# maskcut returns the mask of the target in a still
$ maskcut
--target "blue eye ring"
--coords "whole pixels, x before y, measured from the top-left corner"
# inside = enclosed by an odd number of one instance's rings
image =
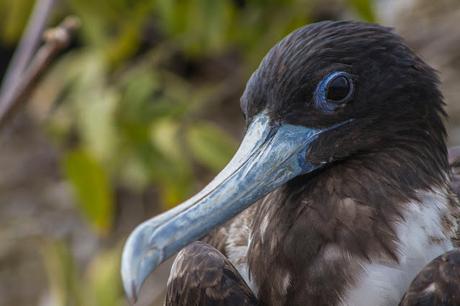
[[[320,110],[324,112],[333,112],[339,108],[344,106],[348,102],[350,101],[353,95],[354,91],[354,86],[353,82],[352,77],[349,73],[341,71],[337,71],[329,74],[324,78],[320,82],[315,90],[314,99],[315,106]],[[338,80],[336,79],[343,78],[346,80],[348,87],[348,91],[346,95],[341,99],[337,100],[328,99],[328,94],[329,88],[333,81]]]

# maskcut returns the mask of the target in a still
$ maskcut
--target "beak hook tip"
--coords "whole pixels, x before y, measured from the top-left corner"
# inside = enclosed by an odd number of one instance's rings
[[[135,305],[138,299],[138,289],[135,282],[133,280],[131,283],[130,294],[128,295],[129,297],[129,301],[131,305]]]

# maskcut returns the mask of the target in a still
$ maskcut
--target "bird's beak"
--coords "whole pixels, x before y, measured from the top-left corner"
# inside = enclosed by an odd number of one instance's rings
[[[136,300],[141,287],[148,276],[158,265],[190,243],[201,238],[213,229],[235,216],[259,199],[295,177],[312,171],[320,167],[308,161],[306,157],[309,147],[318,136],[326,131],[337,128],[339,124],[325,129],[313,129],[300,126],[285,124],[278,125],[272,124],[267,115],[261,114],[253,119],[236,154],[226,167],[216,176],[214,180],[200,192],[188,200],[174,208],[143,223],[134,230],[126,242],[123,253],[121,270],[124,288],[128,296],[132,301]]]

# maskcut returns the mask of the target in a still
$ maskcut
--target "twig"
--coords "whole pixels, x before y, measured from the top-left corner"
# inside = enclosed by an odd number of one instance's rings
[[[16,84],[17,84],[30,61],[40,42],[42,34],[45,28],[48,17],[56,0],[37,0],[34,7],[25,31],[11,60],[2,83],[0,90],[0,107],[4,102],[5,100],[9,100],[15,90]]]
[[[48,30],[44,33],[44,45],[39,49],[26,69],[20,77],[11,95],[0,97],[0,127],[1,127],[19,106],[26,101],[36,84],[39,78],[48,67],[53,58],[63,49],[69,45],[72,35],[79,26],[79,20],[74,17],[68,17],[56,28]]]

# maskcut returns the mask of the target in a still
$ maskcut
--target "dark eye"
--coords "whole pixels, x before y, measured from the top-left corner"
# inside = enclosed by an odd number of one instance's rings
[[[344,100],[348,97],[351,91],[351,86],[352,86],[350,81],[346,76],[342,75],[340,75],[330,81],[329,85],[326,90],[326,97],[329,101],[334,102],[339,102],[339,103]]]
[[[339,71],[328,74],[320,83],[319,83],[315,93],[315,103],[320,110],[327,112],[331,112],[342,106],[352,98],[354,91],[353,81],[351,75],[345,72]]]

